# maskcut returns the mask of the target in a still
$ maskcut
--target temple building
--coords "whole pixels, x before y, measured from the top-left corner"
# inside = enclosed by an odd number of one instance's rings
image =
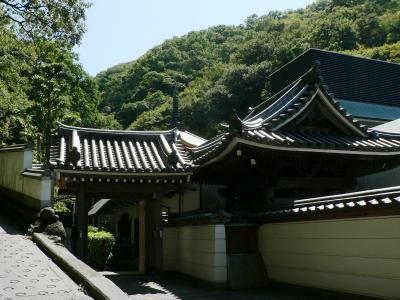
[[[392,168],[399,163],[398,134],[378,131],[367,127],[348,113],[326,88],[319,72],[319,66],[316,65],[307,73],[274,96],[251,110],[243,120],[232,120],[229,131],[191,150],[194,163],[198,165],[194,180],[233,185],[228,188],[230,194],[234,193],[235,187],[244,194],[232,196],[241,198],[245,195],[251,199],[262,198],[266,206],[285,205],[285,200],[291,201],[298,198],[330,194],[340,192],[351,191],[357,188],[357,178],[363,176]],[[238,201],[243,205],[250,205],[249,201]],[[244,189],[247,183],[250,189]],[[255,197],[249,197],[253,192]]]
[[[330,92],[335,94],[335,98],[346,110],[363,123],[371,127],[400,118],[400,70],[397,63],[388,62],[318,49],[311,48],[271,74],[269,78],[271,90],[273,94],[277,93],[307,72],[312,66],[315,61],[321,62],[321,73],[324,78],[324,83],[329,86]]]
[[[390,259],[393,266],[400,266],[400,257],[394,252],[400,242],[400,235],[395,229],[400,225],[399,210],[400,188],[356,192],[366,176],[394,169],[400,165],[400,134],[391,128],[368,127],[397,118],[351,114],[356,106],[365,112],[373,106],[374,94],[363,103],[353,97],[360,89],[356,82],[348,82],[348,86],[334,84],[338,77],[330,77],[326,86],[324,65],[317,60],[305,70],[298,68],[296,78],[279,75],[284,82],[271,98],[251,109],[245,118],[233,117],[226,132],[207,141],[177,126],[167,131],[121,131],[80,128],[60,124],[50,163],[59,192],[76,196],[75,218],[77,255],[85,261],[87,257],[87,234],[89,218],[108,226],[116,235],[121,253],[132,253],[125,258],[131,259],[132,267],[139,271],[177,271],[216,283],[228,284],[233,288],[263,286],[270,280],[337,290],[371,296],[394,297],[400,294],[400,268],[390,267],[385,259]],[[357,243],[352,239],[359,239],[364,248],[357,252]],[[376,267],[381,263],[389,268],[386,272]],[[312,49],[310,53],[321,51]]]

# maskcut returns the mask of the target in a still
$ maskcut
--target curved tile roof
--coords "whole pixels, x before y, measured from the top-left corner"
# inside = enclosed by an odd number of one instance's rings
[[[263,212],[253,213],[252,216],[256,218],[273,217],[296,217],[317,215],[323,213],[330,213],[335,214],[339,212],[351,212],[355,210],[361,210],[383,208],[381,209],[393,208],[400,209],[400,186],[387,188],[368,190],[364,191],[349,193],[321,197],[298,200],[294,201],[293,206],[287,208],[267,211]]]
[[[52,146],[51,163],[54,169],[73,170],[107,171],[129,173],[160,173],[187,172],[192,170],[193,164],[187,152],[187,148],[180,138],[180,133],[178,129],[174,129],[166,131],[127,131],[95,129],[69,126],[59,123],[59,134],[56,144]]]
[[[234,149],[233,144],[242,143],[268,148],[295,151],[333,152],[350,154],[381,155],[400,155],[400,135],[385,133],[375,130],[369,129],[346,111],[322,83],[322,79],[319,72],[319,65],[318,63],[303,76],[274,96],[252,109],[244,119],[235,122],[231,125],[230,132],[219,136],[201,145],[190,150],[196,164],[202,164],[215,157],[229,148]],[[312,107],[318,107],[317,114],[325,114],[333,130],[329,130],[318,125],[309,127],[300,125],[312,112]]]

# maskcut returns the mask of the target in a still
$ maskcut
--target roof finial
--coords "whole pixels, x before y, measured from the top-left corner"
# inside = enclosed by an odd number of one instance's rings
[[[172,114],[172,118],[170,123],[170,127],[172,128],[179,127],[180,123],[179,118],[179,102],[178,91],[178,87],[179,86],[175,85],[173,91],[173,101]]]
[[[237,133],[241,134],[243,130],[243,125],[241,119],[239,118],[235,109],[233,109],[232,112],[229,122],[229,129],[230,133]]]
[[[308,83],[313,84],[320,84],[323,82],[323,78],[321,75],[320,65],[321,65],[320,61],[316,60],[315,60],[312,67],[308,73],[306,77]]]

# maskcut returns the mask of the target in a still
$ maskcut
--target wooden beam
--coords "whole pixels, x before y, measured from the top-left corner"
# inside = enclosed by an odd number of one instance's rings
[[[114,194],[139,195],[157,193],[161,193],[165,192],[169,190],[177,190],[179,185],[170,183],[164,184],[151,184],[147,183],[137,184],[131,184],[121,182],[115,183],[99,183],[83,182],[77,183],[71,182],[67,184],[67,189],[76,193],[77,193],[80,186],[84,186],[85,192],[93,195],[100,194],[101,197],[106,194]]]
[[[337,189],[350,188],[356,186],[356,180],[352,179],[332,177],[280,177],[277,181],[275,188],[282,188],[289,189],[298,188],[317,189],[326,188]]]

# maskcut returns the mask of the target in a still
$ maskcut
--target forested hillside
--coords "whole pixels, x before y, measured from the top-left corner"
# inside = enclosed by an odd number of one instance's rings
[[[400,62],[400,0],[321,0],[304,9],[282,12],[271,12],[263,16],[250,16],[239,26],[218,26],[173,38],[150,50],[137,60],[112,67],[93,78],[86,73],[72,49],[81,39],[85,31],[85,12],[89,4],[83,0],[0,0],[0,145],[30,141],[34,142],[39,154],[37,158],[44,161],[44,153],[49,151],[49,137],[56,127],[56,120],[71,125],[106,128],[155,129],[166,129],[170,123],[173,91],[177,86],[181,103],[181,118],[187,129],[208,138],[220,130],[219,124],[228,121],[234,108],[240,116],[244,116],[249,106],[253,106],[269,96],[268,75],[277,68],[311,47],[347,52],[374,58]]]
[[[249,16],[241,26],[216,26],[203,31],[191,32],[184,36],[173,38],[154,48],[138,59],[129,63],[118,65],[100,73],[96,77],[100,92],[99,110],[113,116],[123,128],[136,129],[166,129],[169,123],[171,114],[171,97],[175,86],[179,87],[181,106],[181,118],[188,129],[201,135],[209,137],[218,132],[220,123],[229,119],[234,107],[239,116],[244,116],[249,106],[255,105],[269,96],[267,77],[271,72],[311,47],[337,51],[342,51],[373,58],[400,62],[400,0],[321,0],[304,9],[282,12],[275,11],[263,16]]]

